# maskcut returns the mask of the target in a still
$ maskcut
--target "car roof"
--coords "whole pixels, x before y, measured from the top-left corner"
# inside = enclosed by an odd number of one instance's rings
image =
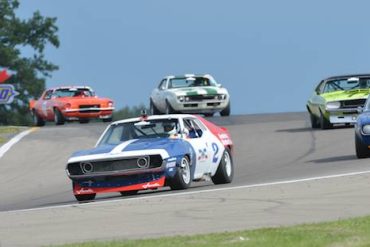
[[[88,86],[58,86],[60,87],[56,87],[48,89],[49,90],[55,90],[53,91],[60,89],[69,89],[73,88],[80,89],[88,89],[92,91],[92,88]]]
[[[169,75],[164,78],[171,78],[169,79],[177,78],[181,78],[194,77],[198,77],[213,78],[210,74],[186,74],[182,75]]]
[[[169,114],[165,115],[149,115],[146,117],[140,117],[125,119],[116,121],[110,124],[113,125],[120,124],[122,123],[135,122],[145,119],[143,120],[147,120],[166,119],[174,119],[193,118],[198,118],[194,115],[190,114]]]
[[[328,80],[341,79],[353,77],[360,77],[358,78],[370,77],[370,74],[349,74],[345,75],[341,75],[329,77],[323,80],[327,81]]]

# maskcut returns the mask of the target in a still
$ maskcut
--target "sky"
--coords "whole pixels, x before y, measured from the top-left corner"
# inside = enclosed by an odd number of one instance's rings
[[[59,48],[48,47],[45,52],[46,58],[59,66],[59,70],[53,73],[51,78],[47,78],[47,88],[62,85],[90,85],[98,95],[114,99],[117,109],[127,106],[134,106],[142,103],[148,105],[151,92],[164,76],[191,73],[207,73],[213,75],[216,80],[229,90],[231,97],[231,114],[246,114],[305,111],[305,105],[314,88],[321,79],[335,75],[358,73],[370,73],[370,1],[326,0],[297,1],[293,0],[188,0],[184,1],[172,0],[108,0],[22,0],[16,14],[21,18],[28,18],[38,9],[43,16],[57,17],[58,34],[61,44]]]

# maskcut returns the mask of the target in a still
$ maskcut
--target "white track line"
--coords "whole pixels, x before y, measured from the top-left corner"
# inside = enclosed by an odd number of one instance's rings
[[[0,160],[6,152],[15,144],[18,142],[24,137],[39,128],[32,128],[27,130],[26,130],[20,133],[15,136],[10,140],[6,143],[1,146],[0,149]]]
[[[190,191],[178,193],[167,194],[161,195],[145,196],[123,199],[122,198],[104,201],[92,202],[73,204],[60,205],[45,207],[41,207],[28,209],[14,210],[4,211],[0,212],[0,213],[20,212],[37,211],[47,209],[51,209],[75,207],[78,208],[99,205],[109,204],[113,203],[130,201],[141,200],[145,200],[159,198],[172,197],[197,194],[213,192],[222,191],[242,189],[271,186],[276,185],[280,185],[296,183],[311,181],[343,177],[360,175],[369,174],[370,170],[362,171],[347,173],[337,174],[324,176],[312,177],[307,178],[290,180],[273,182],[256,184],[230,187],[196,191]]]

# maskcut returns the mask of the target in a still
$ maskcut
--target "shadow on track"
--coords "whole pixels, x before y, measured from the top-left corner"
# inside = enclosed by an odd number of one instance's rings
[[[357,160],[357,157],[354,155],[346,155],[342,156],[332,157],[319,159],[307,161],[306,163],[328,163],[333,162],[344,161]]]

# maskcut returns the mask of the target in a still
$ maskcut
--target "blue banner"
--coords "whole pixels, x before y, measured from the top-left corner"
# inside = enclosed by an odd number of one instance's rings
[[[9,84],[0,84],[0,104],[9,104],[13,102],[15,96],[19,95],[20,94],[16,91],[15,90],[13,85]]]

